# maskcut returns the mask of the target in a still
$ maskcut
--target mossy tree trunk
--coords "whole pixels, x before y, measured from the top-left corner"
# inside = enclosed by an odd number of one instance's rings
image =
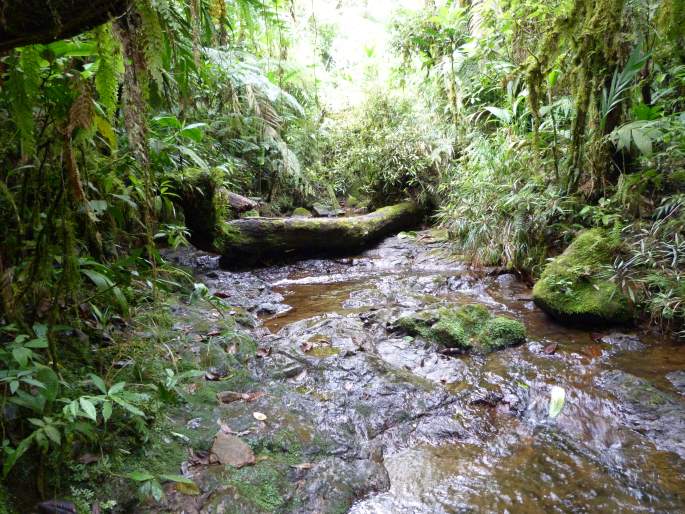
[[[70,37],[95,27],[115,17],[123,15],[131,5],[132,0],[3,0],[0,4],[0,53],[16,47],[39,43],[48,43],[58,39]]]
[[[219,235],[215,238],[215,250],[222,254],[222,266],[230,268],[236,268],[273,261],[287,260],[317,256],[332,256],[351,255],[369,246],[383,238],[403,230],[414,228],[421,222],[421,210],[413,203],[408,202],[382,208],[370,214],[343,218],[254,218],[229,221],[218,226]]]

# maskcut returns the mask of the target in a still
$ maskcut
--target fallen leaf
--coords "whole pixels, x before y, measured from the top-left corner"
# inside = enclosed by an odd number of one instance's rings
[[[265,421],[267,418],[268,417],[264,414],[260,412],[253,412],[253,417],[259,421]]]
[[[300,348],[303,353],[307,353],[313,349],[315,344],[309,341],[305,341],[307,342],[303,342],[300,346]]]
[[[565,396],[566,394],[564,389],[556,385],[552,386],[550,398],[549,409],[549,416],[553,418],[557,417],[561,412],[564,406],[565,402]]]
[[[267,394],[262,391],[258,391],[256,392],[244,393],[244,398],[243,398],[245,401],[252,402],[257,400],[262,397],[267,396],[265,395]]]
[[[553,354],[557,351],[558,347],[558,343],[552,343],[544,347],[543,352],[548,355],[552,355]]]
[[[193,482],[190,483],[180,482],[175,484],[175,488],[179,493],[190,496],[198,496],[201,492],[197,484]]]
[[[218,432],[213,443],[211,452],[213,457],[220,463],[224,465],[230,465],[238,468],[255,463],[255,456],[251,448],[243,441],[234,435]]]
[[[257,349],[256,354],[257,357],[263,358],[268,356],[271,355],[272,349],[271,347],[263,347]]]
[[[215,337],[221,335],[221,331],[217,329],[211,331],[206,334],[209,337]]]
[[[198,384],[196,383],[191,383],[186,385],[186,391],[191,395],[196,393],[198,386]]]
[[[78,457],[78,462],[82,464],[91,464],[96,462],[100,460],[100,456],[90,453],[84,453]]]
[[[218,298],[225,299],[230,297],[230,294],[225,292],[219,291],[215,292],[214,295],[212,295]]]
[[[307,462],[299,464],[289,466],[294,469],[303,470],[307,470],[312,469],[314,465],[311,463]]]
[[[237,401],[241,401],[252,402],[266,395],[261,391],[245,393],[240,393],[232,391],[223,391],[217,393],[217,398],[220,403],[231,403]]]

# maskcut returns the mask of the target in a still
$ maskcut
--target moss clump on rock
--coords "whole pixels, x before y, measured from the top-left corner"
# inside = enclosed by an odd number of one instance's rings
[[[524,343],[526,338],[524,325],[518,321],[500,316],[493,316],[484,306],[472,304],[455,309],[445,309],[424,311],[401,318],[397,322],[397,327],[411,335],[419,336],[449,348],[455,348],[476,353],[487,353],[507,347]]]
[[[521,344],[525,342],[526,338],[525,328],[523,324],[513,319],[502,317],[494,317],[486,322],[480,334],[479,340],[482,345],[492,351],[498,350],[506,347]]]
[[[311,217],[313,216],[311,212],[305,208],[301,207],[299,207],[293,210],[292,217],[312,218]]]
[[[605,270],[612,262],[620,246],[620,240],[603,229],[591,229],[580,234],[564,252],[548,264],[533,290],[533,299],[537,305],[558,320],[566,323],[581,324],[586,323],[598,325],[628,323],[632,317],[630,305],[627,298],[616,284],[606,277]]]

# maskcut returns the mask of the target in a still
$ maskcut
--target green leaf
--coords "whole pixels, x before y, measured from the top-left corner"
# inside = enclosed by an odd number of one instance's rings
[[[3,478],[6,478],[9,472],[15,464],[20,457],[28,450],[35,436],[34,433],[20,442],[16,449],[11,453],[7,457],[4,462],[3,467]]]
[[[112,414],[112,403],[109,401],[104,401],[102,407],[102,415],[105,422],[107,422],[110,418]]]
[[[137,482],[143,482],[148,481],[154,479],[154,475],[153,475],[148,472],[143,470],[144,471],[132,471],[125,476]]]
[[[45,339],[47,335],[47,326],[44,324],[34,324],[32,328],[37,338],[41,339]]]
[[[103,379],[96,375],[91,373],[90,375],[89,375],[92,381],[95,385],[103,394],[107,394],[107,388],[105,383]]]
[[[549,410],[549,417],[554,418],[558,416],[561,412],[564,406],[565,402],[565,396],[566,394],[564,389],[558,386],[552,386],[550,399]]]
[[[31,350],[23,347],[19,347],[12,350],[12,356],[21,367],[26,367],[28,363],[29,358],[31,358],[33,354]]]
[[[34,339],[29,341],[24,344],[25,347],[30,348],[37,349],[41,349],[48,348],[48,340],[43,337],[39,337],[41,338]]]
[[[106,289],[112,287],[113,283],[108,277],[98,272],[91,269],[83,269],[82,267],[81,272],[89,278],[94,284],[98,290]]]
[[[46,425],[43,429],[48,438],[58,445],[61,445],[61,436],[59,431],[54,426],[50,425]]]
[[[484,108],[488,111],[501,121],[506,124],[510,124],[512,120],[512,115],[511,111],[510,111],[493,106],[487,106]]]
[[[81,397],[79,401],[80,406],[84,413],[87,418],[91,419],[97,423],[97,415],[95,407],[93,403],[89,400],[87,398]]]
[[[129,412],[133,414],[144,418],[145,416],[144,412],[117,396],[112,396],[111,399],[122,407]]]
[[[194,484],[194,482],[193,481],[185,477],[178,475],[161,475],[160,474],[159,479],[163,481],[169,481],[178,483],[189,484],[187,485]]]
[[[120,382],[115,384],[107,391],[108,396],[109,395],[115,395],[120,392],[124,390],[126,383],[127,382]]]
[[[19,381],[15,380],[14,380],[10,382],[10,390],[11,394],[15,394],[18,389],[20,384]]]

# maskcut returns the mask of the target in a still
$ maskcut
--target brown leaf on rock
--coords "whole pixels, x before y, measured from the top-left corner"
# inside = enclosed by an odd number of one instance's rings
[[[261,347],[257,349],[256,354],[257,357],[262,358],[267,357],[271,355],[272,349],[271,347]]]
[[[310,351],[314,348],[314,343],[313,343],[310,341],[305,341],[307,342],[303,342],[300,346],[300,348],[303,353],[306,353]]]
[[[558,347],[558,343],[552,343],[544,347],[543,352],[548,355],[552,355],[557,352]]]
[[[299,464],[289,466],[294,469],[303,470],[308,470],[313,468],[314,464],[307,462]]]
[[[221,430],[216,436],[213,443],[211,452],[218,462],[224,465],[230,465],[237,468],[241,468],[247,465],[251,465],[255,463],[255,456],[251,448],[243,441],[234,435],[226,434]]]
[[[100,456],[90,453],[84,453],[78,457],[78,462],[85,465],[94,463],[100,460]]]
[[[241,401],[252,402],[266,395],[264,392],[260,391],[244,393],[240,393],[232,391],[223,391],[217,393],[217,398],[220,403],[231,403],[237,401]]]

